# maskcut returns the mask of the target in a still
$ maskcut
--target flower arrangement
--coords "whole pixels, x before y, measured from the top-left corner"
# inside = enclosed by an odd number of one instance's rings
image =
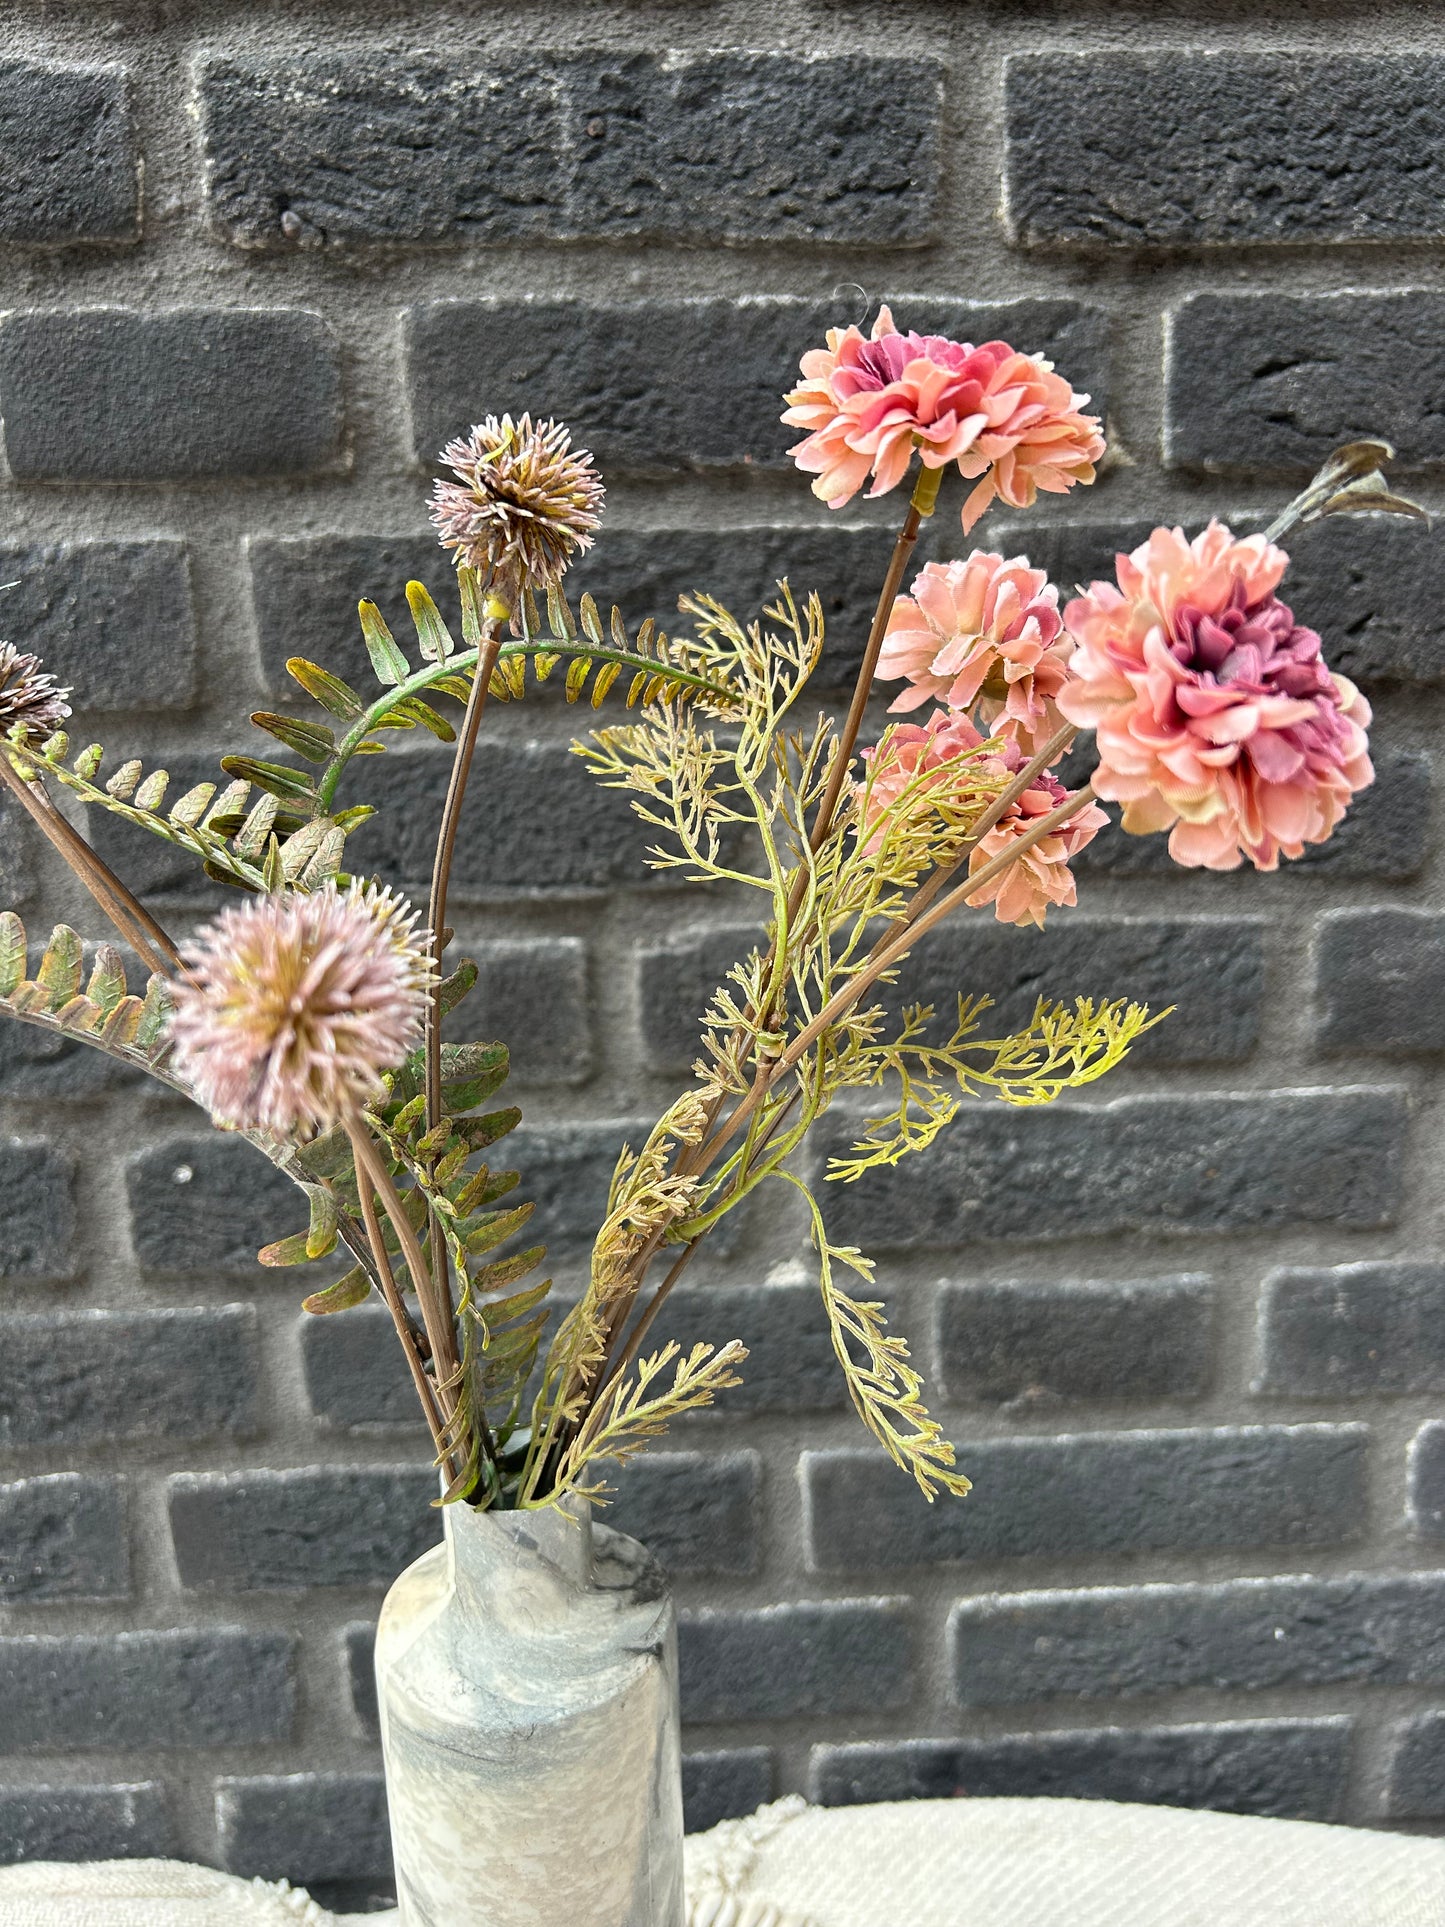
[[[78,876],[150,980],[133,996],[120,950],[100,943],[87,978],[79,935],[57,927],[32,979],[19,917],[0,914],[0,1002],[12,1017],[86,1041],[188,1095],[292,1178],[309,1199],[309,1227],[262,1250],[264,1265],[305,1264],[345,1246],[354,1265],[305,1304],[331,1316],[377,1293],[389,1308],[431,1435],[447,1501],[513,1509],[603,1493],[605,1470],[738,1382],[742,1345],[648,1346],[658,1311],[711,1229],[765,1181],[789,1184],[805,1202],[836,1359],[861,1420],[927,1496],[968,1491],[901,1339],[846,1276],[870,1282],[870,1259],[831,1240],[820,1200],[789,1163],[812,1126],[845,1090],[879,1091],[879,1110],[826,1175],[837,1183],[925,1151],[967,1097],[1036,1105],[1106,1075],[1159,1016],[1125,1000],[1040,1004],[1020,1031],[987,1035],[988,996],[961,994],[950,1018],[878,1001],[921,936],[964,908],[1027,926],[1076,901],[1072,861],[1121,802],[1125,832],[1164,833],[1179,864],[1270,869],[1328,837],[1370,775],[1367,706],[1277,594],[1289,563],[1278,538],[1311,517],[1354,510],[1421,513],[1385,486],[1382,442],[1346,445],[1264,534],[1162,529],[1069,601],[1024,559],[981,549],[904,577],[951,466],[971,485],[960,512],[967,533],[995,499],[1017,508],[1092,482],[1106,445],[1084,397],[1039,356],[898,331],[885,307],[868,336],[850,326],[807,355],[781,419],[807,432],[791,453],[830,507],[914,483],[844,718],[805,710],[824,644],[821,602],[790,590],[746,623],[705,594],[683,599],[683,636],[568,603],[561,582],[600,522],[602,479],[561,423],[489,417],[443,451],[430,514],[457,567],[460,640],[420,583],[407,585],[416,651],[406,652],[369,601],[359,615],[379,693],[364,693],[299,656],[287,668],[318,713],[251,717],[291,758],[223,757],[221,775],[167,804],[168,775],[126,760],[103,780],[100,746],[70,753],[67,698],[33,656],[0,644],[0,778]],[[478,981],[474,963],[447,960],[449,875],[484,705],[523,697],[529,667],[539,681],[565,663],[566,696],[626,710],[573,745],[600,783],[623,789],[655,836],[652,865],[757,894],[761,935],[707,1004],[692,1082],[616,1165],[583,1296],[549,1335],[542,1247],[524,1245],[531,1209],[495,1149],[520,1119],[515,1108],[487,1108],[508,1075],[503,1044],[443,1044],[442,1020]],[[373,812],[341,791],[390,733],[420,727],[455,746],[425,910],[346,868],[347,836]],[[56,808],[55,786],[177,845],[245,898],[179,944]],[[1093,778],[1070,791],[1056,772],[1081,730],[1098,749]],[[900,685],[881,733],[863,739],[874,684]]]

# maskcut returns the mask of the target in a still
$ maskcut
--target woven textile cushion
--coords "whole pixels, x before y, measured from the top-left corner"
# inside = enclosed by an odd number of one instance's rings
[[[976,1799],[817,1810],[792,1798],[688,1840],[688,1927],[933,1927],[1445,1927],[1445,1842],[1305,1823],[1083,1801]],[[298,1891],[170,1861],[23,1866],[0,1871],[0,1927],[389,1927],[396,1915],[332,1917]]]

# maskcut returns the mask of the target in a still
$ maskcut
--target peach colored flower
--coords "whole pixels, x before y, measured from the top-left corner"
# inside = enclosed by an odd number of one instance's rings
[[[1076,885],[1068,865],[1074,854],[1091,840],[1109,819],[1092,803],[1050,835],[1043,838],[967,902],[976,905],[993,903],[998,922],[1042,925],[1050,903],[1070,905],[1076,901]],[[893,724],[874,749],[862,752],[870,771],[862,830],[864,834],[905,790],[938,769],[938,786],[960,781],[960,772],[945,769],[950,760],[985,741],[965,716],[939,709],[924,725]],[[1068,793],[1048,772],[1038,776],[970,854],[969,873],[977,872],[1010,846],[1036,819],[1052,810]],[[1017,771],[1027,759],[1016,743],[1007,741],[1000,755],[991,753],[964,767],[961,783],[971,785],[977,774],[997,778]],[[882,836],[878,829],[863,847],[874,850]]]
[[[972,710],[991,733],[1010,736],[1032,755],[1063,721],[1054,700],[1066,679],[1074,642],[1064,631],[1056,589],[1022,557],[1011,559],[976,550],[963,562],[925,564],[907,596],[897,598],[883,643],[877,673],[882,680],[905,679],[909,685],[890,706],[894,713],[907,713],[933,698],[956,711]]]
[[[817,476],[812,491],[836,509],[853,497],[872,474],[874,497],[901,483],[918,448],[924,466],[938,469],[956,461],[965,478],[983,477],[964,503],[963,526],[969,530],[995,495],[1015,506],[1031,505],[1038,489],[1062,493],[1076,482],[1090,482],[1104,445],[1097,420],[1079,412],[1089,397],[1076,394],[1045,360],[1020,354],[1000,340],[978,346],[898,330],[884,305],[867,339],[856,326],[828,331],[828,348],[806,352],[801,361],[802,384],[787,395],[783,421],[809,431],[790,451],[802,470]]]
[[[1231,869],[1244,857],[1266,871],[1332,834],[1354,794],[1374,780],[1366,741],[1370,710],[1352,683],[1326,669],[1316,633],[1301,626],[1274,593],[1289,558],[1260,535],[1238,540],[1217,520],[1190,543],[1179,529],[1158,528],[1132,555],[1117,557],[1118,587],[1098,581],[1065,608],[1065,622],[1079,643],[1058,705],[1069,720],[1097,731],[1099,766],[1093,780],[1099,795],[1124,802],[1123,826],[1134,834],[1170,829],[1170,854],[1184,866]]]

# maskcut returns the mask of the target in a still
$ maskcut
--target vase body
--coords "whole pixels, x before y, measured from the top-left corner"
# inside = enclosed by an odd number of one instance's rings
[[[376,1672],[401,1927],[683,1927],[682,1824],[675,1618],[666,1580],[655,1560],[634,1540],[592,1523],[585,1503],[569,1511],[483,1512],[458,1503],[444,1508],[445,1542],[403,1572],[385,1599],[377,1631]]]

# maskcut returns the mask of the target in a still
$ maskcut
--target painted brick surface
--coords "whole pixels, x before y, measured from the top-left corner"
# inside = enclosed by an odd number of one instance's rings
[[[0,1861],[8,1865],[24,1861],[69,1861],[167,1857],[173,1853],[176,1834],[163,1783],[155,1780],[123,1785],[71,1786],[21,1786],[0,1791]]]
[[[964,1443],[957,1458],[976,1488],[965,1505],[941,1506],[912,1491],[900,1492],[891,1463],[876,1451],[845,1449],[804,1453],[802,1464],[810,1562],[817,1571],[887,1570],[926,1563],[1184,1548],[1341,1544],[1359,1538],[1365,1522],[1367,1429],[1359,1426],[1304,1426],[1161,1432],[1142,1431]]]
[[[1131,50],[1127,53],[1022,55],[1006,66],[1006,199],[1015,238],[1036,245],[1140,247],[1445,239],[1440,208],[1439,143],[1445,128],[1445,64],[1433,57],[1303,58],[1297,55]],[[1055,136],[1062,117],[1080,125],[1080,141],[1062,145]]]
[[[782,577],[821,600],[827,647],[799,719],[850,685],[903,510],[902,493],[827,510],[788,461],[782,399],[804,352],[887,301],[899,326],[1042,352],[1103,413],[1115,454],[1092,487],[993,512],[964,538],[952,473],[904,573],[979,546],[1044,567],[1066,600],[1160,524],[1260,532],[1336,439],[1383,433],[1436,524],[1340,516],[1290,532],[1281,594],[1370,700],[1376,776],[1333,839],[1269,876],[1180,871],[1161,838],[1102,833],[1077,860],[1080,904],[1029,936],[980,916],[928,939],[890,1000],[991,995],[990,1030],[1048,997],[1127,995],[1177,1007],[1105,1083],[1037,1113],[969,1103],[931,1151],[881,1180],[821,1188],[831,1230],[878,1260],[871,1284],[976,1488],[928,1511],[856,1425],[797,1197],[765,1188],[699,1254],[653,1326],[654,1342],[746,1344],[745,1384],[625,1473],[613,1513],[671,1560],[684,1628],[687,1816],[694,1827],[810,1786],[830,1799],[977,1792],[1102,1795],[1438,1829],[1445,1256],[1441,1249],[1438,748],[1445,735],[1439,0],[1404,10],[1175,7],[1136,29],[1100,8],[774,7],[767,15],[600,0],[594,6],[321,8],[38,9],[0,0],[9,39],[0,68],[0,394],[10,505],[0,569],[0,631],[74,686],[71,740],[171,771],[171,798],[261,742],[246,713],[306,707],[284,664],[300,654],[374,691],[355,604],[373,597],[414,654],[404,584],[420,579],[456,619],[455,572],[427,526],[426,493],[441,443],[492,411],[562,416],[604,463],[608,509],[568,586],[677,634],[679,595],[700,589],[752,620]],[[153,1853],[266,1866],[350,1913],[385,1894],[372,1639],[383,1584],[437,1530],[424,1429],[382,1305],[315,1320],[298,1305],[346,1262],[267,1272],[255,1252],[304,1223],[304,1202],[259,1153],[82,1045],[0,1025],[0,1728],[0,1851]],[[621,697],[569,710],[558,677],[484,716],[449,915],[482,976],[451,1034],[507,1040],[524,1127],[505,1146],[569,1307],[617,1155],[682,1088],[704,1002],[755,935],[745,892],[697,891],[644,865],[650,833],[567,752],[573,730],[624,721]],[[356,768],[341,799],[380,805],[349,853],[424,898],[449,755],[418,731]],[[109,861],[177,937],[233,896],[158,837],[78,807]],[[60,919],[105,934],[29,824],[0,799],[0,907],[23,908],[33,945]],[[838,1109],[803,1162],[817,1172],[879,1092]]]
[[[294,1661],[298,1642],[293,1635],[223,1629],[154,1631],[87,1636],[21,1636],[0,1638],[0,1678],[7,1712],[0,1743],[5,1753],[242,1746],[288,1739],[293,1729],[296,1703]]]
[[[940,1282],[936,1302],[939,1369],[946,1396],[960,1400],[1027,1406],[1054,1400],[1185,1399],[1199,1396],[1209,1385],[1214,1307],[1210,1279],[1194,1273],[1139,1282],[1080,1281],[1057,1285],[1016,1279],[997,1285],[950,1279]]]
[[[335,465],[341,450],[342,404],[337,342],[320,314],[284,309],[187,309],[163,315],[96,308],[11,314],[0,326],[0,399],[10,471],[18,482],[111,483],[259,478],[308,473]]]
[[[117,65],[74,64],[12,57],[0,62],[0,148],[5,158],[0,173],[0,241],[37,245],[132,242],[137,239],[140,222],[139,149],[125,70]]]
[[[211,218],[225,238],[249,248],[578,239],[916,243],[932,238],[940,155],[942,71],[936,62],[869,57],[802,60],[771,53],[714,53],[677,61],[647,53],[603,55],[556,50],[470,63],[362,52],[303,65],[211,62],[201,82]]]
[[[0,1355],[0,1444],[71,1448],[149,1439],[191,1440],[249,1433],[256,1427],[259,1379],[257,1317],[251,1305],[121,1311],[98,1310],[6,1315],[6,1343]]]
[[[1352,1731],[1348,1719],[1322,1718],[1043,1733],[999,1740],[921,1741],[898,1745],[870,1743],[815,1748],[810,1767],[810,1793],[819,1804],[833,1806],[917,1798],[982,1797],[1100,1799],[1323,1821],[1337,1820],[1343,1807]]]
[[[1162,1585],[1000,1595],[961,1602],[952,1613],[950,1628],[954,1696],[964,1707],[1056,1698],[1091,1700],[1148,1695],[1188,1686],[1247,1691],[1285,1685],[1436,1684],[1445,1676],[1445,1644],[1436,1625],[1445,1579],[1439,1572],[1392,1577],[1241,1579],[1210,1585]]]
[[[120,1482],[113,1478],[54,1473],[0,1487],[0,1598],[13,1601],[122,1598],[130,1592],[124,1494]]]

